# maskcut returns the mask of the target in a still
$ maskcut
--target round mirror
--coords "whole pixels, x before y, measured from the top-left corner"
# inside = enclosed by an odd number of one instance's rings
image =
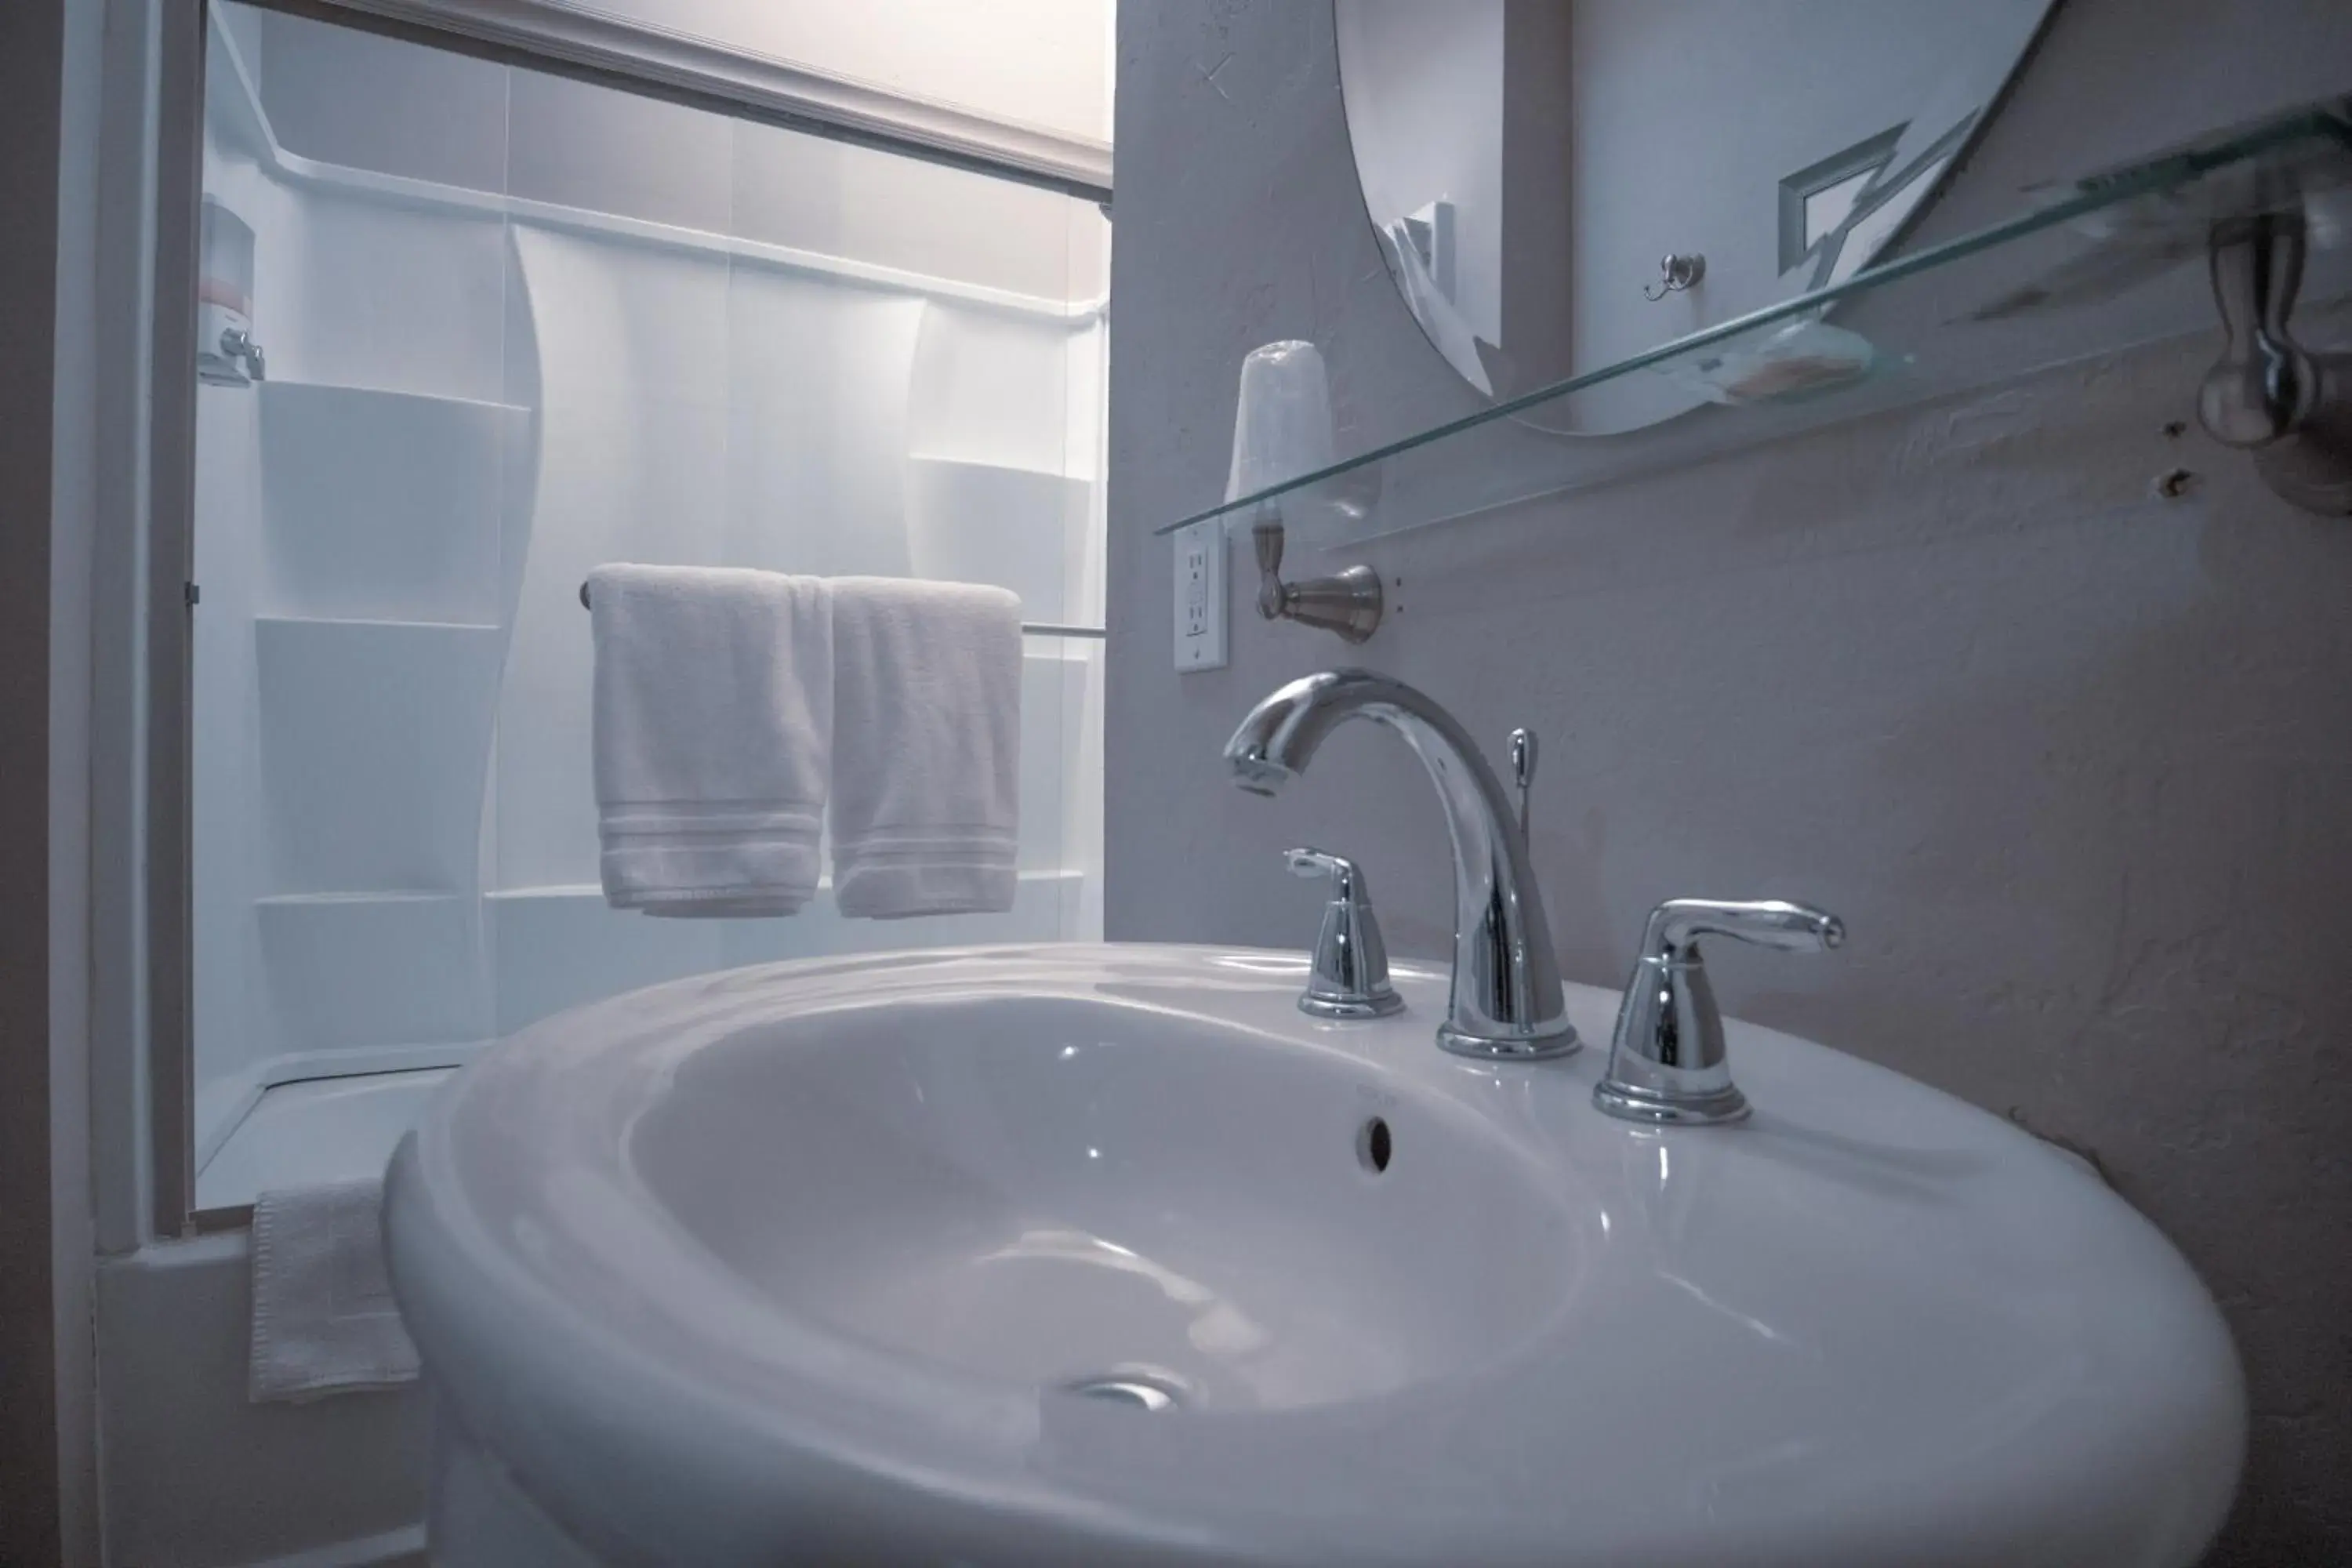
[[[1398,290],[1434,347],[1471,386],[1496,401],[1599,369],[1688,333],[1851,277],[1923,209],[2030,47],[2055,0],[1333,0],[1345,108],[1367,211]],[[1596,435],[1654,423],[1703,402],[1801,390],[1867,367],[1868,346],[1850,332],[1800,323],[1812,337],[1776,363],[1722,367],[1723,388],[1679,376],[1637,375],[1528,410],[1521,417],[1544,428]]]

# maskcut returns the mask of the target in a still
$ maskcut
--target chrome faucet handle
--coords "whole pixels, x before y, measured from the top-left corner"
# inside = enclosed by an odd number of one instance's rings
[[[1614,1117],[1652,1124],[1709,1124],[1735,1121],[1748,1114],[1748,1103],[1732,1080],[1726,1058],[1721,1018],[1697,944],[1701,937],[1724,936],[1787,952],[1824,951],[1842,945],[1846,931],[1839,918],[1814,907],[1777,900],[1745,902],[1675,899],[1653,911],[1616,1022],[1608,1067],[1593,1095],[1595,1106]]]
[[[1312,955],[1309,984],[1297,1004],[1301,1011],[1317,1017],[1351,1019],[1388,1016],[1403,1009],[1404,1002],[1391,984],[1383,941],[1361,871],[1351,860],[1307,847],[1286,851],[1286,865],[1293,874],[1306,879],[1328,878],[1332,896],[1326,907]]]
[[[1285,551],[1285,526],[1278,510],[1264,509],[1253,524],[1253,545],[1261,577],[1256,600],[1261,616],[1267,620],[1290,619],[1299,624],[1332,631],[1349,644],[1362,644],[1378,629],[1383,615],[1383,591],[1378,571],[1362,563],[1349,566],[1333,575],[1285,581],[1280,574]]]

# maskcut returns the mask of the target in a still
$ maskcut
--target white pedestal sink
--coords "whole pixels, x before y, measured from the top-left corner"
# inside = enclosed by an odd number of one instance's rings
[[[386,1211],[395,1285],[439,1404],[434,1549],[443,1568],[603,1564],[1783,1564],[2188,1565],[2218,1526],[2236,1479],[2245,1426],[2240,1370],[2211,1300],[2163,1237],[2072,1159],[1939,1092],[1819,1046],[1732,1024],[1731,1058],[1757,1110],[1743,1126],[1655,1131],[1609,1120],[1589,1103],[1604,1051],[1524,1066],[1475,1063],[1434,1048],[1444,977],[1401,970],[1406,1013],[1373,1023],[1318,1024],[1294,1009],[1306,964],[1297,954],[1164,947],[1073,946],[924,952],[778,965],[663,985],[552,1019],[492,1050],[445,1089],[395,1159]],[[1570,986],[1569,1010],[1587,1041],[1606,1039],[1615,995]]]

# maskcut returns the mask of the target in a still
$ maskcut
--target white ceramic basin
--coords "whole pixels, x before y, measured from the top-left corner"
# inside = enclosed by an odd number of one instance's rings
[[[772,966],[661,986],[553,1019],[496,1048],[445,1090],[395,1160],[387,1212],[395,1285],[445,1413],[436,1549],[450,1568],[562,1563],[1063,1564],[2189,1564],[2218,1524],[2233,1488],[2244,1431],[2240,1372],[2213,1304],[2167,1242],[2072,1159],[1945,1095],[1822,1047],[1735,1023],[1730,1058],[1757,1110],[1743,1126],[1646,1131],[1591,1109],[1615,996],[1570,988],[1586,1052],[1558,1063],[1488,1066],[1436,1049],[1444,977],[1404,970],[1405,1015],[1372,1024],[1318,1024],[1295,1011],[1304,959],[1254,951],[1078,946],[918,953]]]

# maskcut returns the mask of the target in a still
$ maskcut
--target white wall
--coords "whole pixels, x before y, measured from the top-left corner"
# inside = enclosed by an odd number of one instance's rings
[[[1349,725],[1278,802],[1234,791],[1217,757],[1240,714],[1278,682],[1315,668],[1362,663],[1424,686],[1494,747],[1519,722],[1542,735],[1533,852],[1570,977],[1619,985],[1647,908],[1673,894],[1801,897],[1843,913],[1854,940],[1826,962],[1724,950],[1717,983],[1729,1011],[1828,1041],[2090,1145],[2212,1285],[2243,1350],[2255,1408],[2250,1473],[2221,1563],[2337,1561],[2352,1540],[2352,1350],[2339,1331],[2352,1307],[2351,1228],[2352,1004],[2339,978],[2352,925],[2336,887],[2351,856],[2350,531],[2275,502],[2234,455],[2162,427],[2189,417],[2210,335],[1751,453],[1388,542],[1364,552],[1391,581],[1391,621],[1362,649],[1249,614],[1245,552],[1236,552],[1232,668],[1180,679],[1170,668],[1171,548],[1145,532],[1213,494],[1226,465],[1236,364],[1252,345],[1297,336],[1323,345],[1341,420],[1391,437],[1475,405],[1399,304],[1362,219],[1325,7],[1176,1],[1123,12],[1112,410],[1107,931],[1113,938],[1305,944],[1316,899],[1280,868],[1285,845],[1308,840],[1366,860],[1393,950],[1443,955],[1453,914],[1444,824],[1423,772],[1388,734]],[[2352,8],[2285,0],[2225,10],[2189,0],[2072,0],[1931,231],[1987,220],[2032,180],[2084,172],[2352,81]],[[2150,481],[2177,464],[2200,476],[2189,498],[2159,501]]]

